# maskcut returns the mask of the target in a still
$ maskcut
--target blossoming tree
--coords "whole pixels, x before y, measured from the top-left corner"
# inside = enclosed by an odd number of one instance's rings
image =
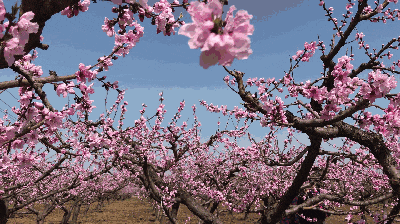
[[[43,70],[31,62],[38,56],[27,54],[36,48],[47,49],[41,34],[47,20],[57,12],[70,18],[88,10],[90,0],[48,0],[38,1],[22,0],[20,7],[15,6],[9,14],[1,3],[0,10],[2,51],[0,55],[0,68],[12,68],[19,75],[19,79],[0,83],[0,90],[19,87],[20,107],[12,109],[19,119],[12,124],[6,115],[0,122],[1,172],[1,195],[4,199],[15,198],[14,211],[38,201],[61,199],[66,192],[74,195],[85,194],[84,189],[99,189],[115,187],[90,182],[113,169],[118,173],[118,181],[137,179],[142,196],[151,198],[165,213],[171,223],[176,223],[179,209],[183,204],[196,216],[206,223],[221,223],[217,210],[222,205],[235,213],[259,213],[261,223],[278,223],[283,217],[295,214],[311,222],[310,211],[317,211],[332,215],[348,215],[347,221],[366,222],[370,215],[376,223],[383,222],[392,223],[400,210],[397,200],[400,194],[399,153],[398,138],[399,134],[400,96],[392,91],[398,86],[394,74],[398,74],[399,61],[394,61],[393,65],[385,66],[381,60],[386,57],[390,60],[393,55],[388,49],[398,49],[394,42],[400,42],[400,37],[393,37],[377,51],[371,52],[362,32],[356,30],[357,25],[363,22],[386,22],[400,16],[400,10],[387,8],[389,4],[396,4],[397,0],[376,1],[373,9],[366,0],[348,1],[341,25],[332,15],[333,8],[327,8],[326,2],[318,1],[329,20],[333,22],[335,33],[328,53],[323,41],[305,43],[304,48],[293,55],[289,69],[282,78],[244,78],[244,73],[228,69],[235,59],[247,59],[251,53],[249,36],[255,29],[250,23],[252,16],[240,9],[234,16],[235,7],[231,6],[223,20],[223,6],[228,4],[227,0],[169,2],[162,0],[152,7],[144,0],[111,0],[116,6],[111,10],[119,16],[111,20],[106,17],[102,29],[109,36],[115,36],[115,46],[108,56],[100,57],[94,66],[79,65],[79,70],[74,75],[60,76],[53,70],[48,77],[41,77]],[[200,141],[200,123],[196,116],[196,106],[192,106],[195,121],[191,129],[186,122],[178,123],[186,102],[181,102],[178,111],[167,127],[160,127],[165,115],[162,92],[156,114],[150,120],[144,117],[146,106],[140,111],[142,115],[132,127],[122,128],[127,102],[122,103],[125,91],[118,89],[118,83],[105,82],[106,77],[97,77],[100,72],[107,71],[117,57],[127,55],[143,35],[143,28],[132,16],[137,13],[142,23],[145,17],[152,18],[152,24],[157,26],[157,32],[170,36],[179,27],[178,34],[189,37],[189,48],[201,48],[200,65],[205,69],[218,63],[229,73],[223,80],[243,100],[245,109],[236,107],[232,109],[200,101],[209,111],[235,117],[239,121],[244,120],[242,128],[238,126],[233,130],[219,130],[205,142]],[[119,93],[115,104],[94,122],[87,118],[94,107],[89,95],[94,94],[93,83],[97,79],[107,91],[112,88]],[[321,50],[322,76],[316,80],[298,83],[293,77],[294,71],[301,64],[313,59],[317,49]],[[75,95],[75,103],[58,110],[52,106],[42,88],[46,84],[53,84],[58,95],[65,97],[69,94]],[[339,55],[339,50],[355,41],[368,57],[369,61],[355,66],[351,63],[356,54]],[[263,140],[256,142],[248,131],[249,123],[256,121],[270,131]],[[192,17],[193,23],[185,23],[173,17],[175,7],[184,7]],[[45,159],[45,152],[36,152],[35,146],[38,142],[57,153],[57,159],[51,162]],[[305,189],[320,193],[302,200],[299,204],[291,205],[294,199]],[[369,212],[371,207],[389,201],[389,215],[383,210],[373,214]],[[343,139],[343,145],[322,149],[322,142],[329,142],[334,139]],[[278,144],[277,134],[287,130],[287,138],[282,149]],[[306,146],[295,138],[296,131],[305,134],[310,143]],[[118,111],[118,104],[122,112],[116,128],[110,115]],[[237,140],[246,137],[252,146],[239,147]],[[84,168],[83,162],[90,162],[95,169]],[[354,206],[350,211],[342,211],[342,206]],[[378,108],[382,113],[372,114],[371,108]],[[48,183],[52,179],[60,180],[60,184]],[[368,75],[367,80],[361,77],[365,71]],[[253,93],[249,90],[254,86],[258,90]],[[19,20],[14,22],[19,8]],[[114,27],[118,24],[120,29],[116,33]],[[28,195],[27,189],[36,189]],[[351,8],[357,4],[355,14]]]

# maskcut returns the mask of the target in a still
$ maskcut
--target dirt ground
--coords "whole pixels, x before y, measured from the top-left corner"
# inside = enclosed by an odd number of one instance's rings
[[[104,205],[100,211],[96,210],[97,203],[93,203],[89,208],[87,214],[84,214],[86,206],[81,207],[78,219],[78,223],[87,224],[103,224],[107,223],[124,224],[131,224],[136,223],[141,224],[156,223],[160,223],[159,218],[161,215],[154,211],[149,204],[136,198],[132,198],[122,201],[110,201],[110,203],[104,202]],[[226,212],[222,212],[220,216],[225,223],[255,223],[258,219],[258,215],[249,215],[248,219],[244,220],[239,217],[236,218]],[[185,207],[180,210],[178,216],[179,223],[189,223],[198,224],[199,219],[192,215],[190,211]],[[24,217],[12,218],[8,220],[7,224],[32,224],[36,223],[36,215],[24,215]],[[55,209],[45,220],[45,224],[53,224],[60,223],[63,216],[63,211],[60,209]],[[34,208],[39,208],[42,206],[39,205]]]
[[[88,212],[85,215],[86,206],[82,206],[80,212],[78,219],[78,223],[85,224],[103,224],[107,223],[124,224],[139,224],[160,223],[160,214],[157,214],[148,203],[135,198],[131,198],[123,201],[110,201],[109,203],[105,202],[101,210],[96,210],[97,203],[92,204],[89,208]],[[242,214],[233,216],[227,212],[220,212],[220,217],[223,223],[241,223],[245,224],[256,223],[259,218],[258,214],[250,214],[248,218],[245,221]],[[183,206],[183,208],[179,210],[178,219],[178,223],[186,223],[197,224],[199,223],[199,219],[192,215],[188,209]],[[9,219],[8,224],[32,224],[36,223],[36,215],[24,215],[24,217],[13,218]],[[57,209],[45,218],[45,224],[59,224],[63,216],[63,212],[61,209]],[[325,223],[330,224],[335,224],[348,223],[344,220],[345,216],[339,217],[328,217]],[[368,219],[366,223],[373,223],[372,219]],[[40,204],[34,208],[41,208]]]

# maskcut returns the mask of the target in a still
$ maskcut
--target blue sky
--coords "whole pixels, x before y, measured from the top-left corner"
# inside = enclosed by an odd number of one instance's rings
[[[227,75],[223,67],[216,65],[206,70],[199,65],[200,49],[189,49],[188,38],[178,34],[178,28],[175,35],[167,36],[156,34],[156,26],[152,26],[146,17],[141,25],[145,27],[143,36],[138,43],[125,58],[119,57],[109,71],[100,73],[99,77],[106,75],[108,81],[120,80],[120,89],[127,88],[125,99],[129,104],[124,127],[131,126],[140,116],[141,103],[148,105],[146,114],[149,118],[154,114],[159,104],[158,93],[164,91],[165,103],[167,112],[165,125],[175,113],[181,100],[186,100],[186,106],[180,123],[188,118],[191,126],[193,119],[191,105],[196,104],[198,117],[202,124],[204,138],[216,132],[218,119],[223,114],[212,114],[199,104],[199,100],[204,100],[215,105],[226,105],[231,109],[242,102],[239,96],[228,88],[222,79]],[[245,79],[250,77],[281,78],[290,66],[289,58],[304,47],[304,42],[318,41],[318,34],[329,50],[329,44],[334,32],[332,22],[327,21],[326,13],[316,0],[288,0],[284,1],[266,0],[229,0],[229,6],[224,6],[224,12],[228,11],[230,5],[236,5],[237,10],[244,9],[254,16],[250,23],[254,25],[254,34],[250,36],[253,53],[247,60],[235,60],[228,69],[245,72]],[[98,58],[110,54],[114,45],[114,37],[108,37],[101,29],[105,17],[112,19],[117,15],[111,12],[112,3],[99,1],[95,4],[91,3],[87,12],[81,13],[76,17],[68,18],[59,14],[55,15],[47,22],[43,33],[44,39],[43,43],[51,45],[47,51],[37,49],[39,57],[33,63],[42,66],[44,76],[48,76],[49,70],[55,71],[60,75],[69,75],[76,72],[79,64],[92,65],[96,63]],[[366,22],[362,22],[357,28],[366,35],[364,39],[372,48],[380,48],[382,43],[387,43],[392,38],[398,38],[399,23],[397,20],[386,24]],[[321,53],[318,49],[309,62],[300,63],[300,67],[295,70],[294,76],[297,81],[313,80],[320,77],[322,71]],[[96,106],[91,119],[96,120],[99,114],[104,112],[105,91],[100,88],[95,88],[96,93],[90,96]],[[348,0],[325,0],[326,6],[335,8],[332,15],[340,21],[346,11],[345,6]],[[19,102],[10,95],[18,96],[16,89],[1,93],[0,109],[11,109],[7,106],[18,106]],[[59,110],[67,103],[67,99],[56,95],[52,85],[46,85],[45,89],[53,106]],[[353,63],[355,67],[368,59],[362,50],[358,50],[358,44],[352,43],[355,59]],[[251,134],[259,140],[268,133],[269,129],[261,128],[259,123],[253,123]],[[0,81],[12,80],[16,75],[11,69],[2,69],[0,73]],[[16,0],[4,0],[7,11],[11,11],[11,5],[15,4]],[[189,14],[183,10],[183,20],[188,23],[192,22]],[[117,94],[113,93],[108,96],[108,102],[114,102]],[[397,60],[397,52],[393,50],[394,56],[391,61]],[[339,57],[345,55],[345,48],[339,52]],[[356,35],[352,32],[349,41],[353,40]],[[174,15],[178,16],[182,9],[178,9]],[[227,121],[221,118],[221,127]],[[149,6],[157,1],[149,0]],[[351,11],[356,13],[357,5]],[[391,8],[397,8],[391,3]],[[366,77],[366,73],[360,77]],[[249,145],[243,142],[243,146]]]

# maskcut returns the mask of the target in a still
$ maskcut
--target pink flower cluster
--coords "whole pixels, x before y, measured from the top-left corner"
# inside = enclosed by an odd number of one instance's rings
[[[33,53],[33,55],[29,54],[26,55],[21,59],[16,62],[15,65],[19,67],[23,70],[24,70],[33,74],[33,77],[39,77],[43,74],[42,67],[40,66],[36,66],[36,65],[32,63],[38,56],[37,56],[38,54],[36,50],[34,50]],[[42,36],[41,35],[41,40],[43,40]]]
[[[161,32],[166,36],[166,35],[170,36],[171,34],[175,35],[175,31],[174,28],[176,28],[180,26],[176,21],[174,15],[173,16],[172,11],[171,4],[166,0],[160,0],[160,2],[155,3],[154,12],[159,14],[155,20],[155,24],[157,27],[157,34]]]
[[[71,82],[67,85],[64,83],[59,84],[56,89],[56,92],[59,97],[61,93],[65,99],[66,95],[67,97],[67,93],[74,94],[75,92],[75,90],[73,89],[75,86],[76,85],[72,82]]]
[[[301,58],[301,61],[306,62],[304,61],[308,62],[311,57],[312,57],[315,52],[315,49],[317,49],[316,43],[315,41],[308,44],[308,42],[305,42],[304,46],[305,48],[305,52],[307,53],[304,53],[304,50],[300,50],[296,52],[296,55],[294,55],[291,57],[295,60],[298,60],[296,59]]]
[[[101,68],[105,70],[106,71],[108,71],[109,66],[112,66],[113,64],[110,57],[101,57],[97,60],[101,63],[99,66],[99,68]]]
[[[117,55],[125,57],[129,52],[136,44],[144,34],[143,29],[144,29],[139,23],[135,22],[133,24],[135,27],[136,33],[131,30],[128,32],[122,35],[115,35],[115,45],[113,50],[114,50]],[[120,47],[124,44],[128,44],[127,45],[126,47]]]
[[[67,15],[68,18],[72,18],[73,16],[77,16],[79,13],[79,11],[84,12],[88,10],[88,6],[90,5],[90,0],[85,0],[82,2],[78,1],[77,5],[71,6],[73,7],[69,6],[68,7],[61,11],[61,15]]]
[[[133,20],[134,20],[132,11],[128,9],[124,9],[123,12],[122,16],[119,20],[119,24],[121,29],[123,29],[127,26],[125,25],[132,26],[132,24]]]
[[[118,16],[118,19],[110,20],[106,17],[104,21],[104,25],[102,25],[102,30],[107,33],[108,36],[111,37],[115,34],[114,27],[114,26],[117,22],[115,21],[118,21],[120,29],[118,33],[123,35],[125,29],[127,25],[131,27],[135,26],[136,30],[135,34],[138,32],[143,32],[143,28],[138,24],[133,22],[134,19],[132,11],[127,8],[124,8],[122,14]],[[139,16],[142,23],[145,15],[147,18],[151,18],[151,14],[149,14],[153,11],[152,7],[147,6],[147,0],[140,0],[139,3],[142,7],[140,7],[139,12]],[[135,4],[136,0],[113,0],[111,1],[115,4],[120,5],[123,3]],[[116,13],[118,12],[119,13],[117,8],[114,7],[112,11]],[[128,53],[130,48],[126,49],[122,50],[127,52],[124,55]],[[146,8],[147,12],[143,9]],[[115,49],[119,46],[117,46],[113,49]]]
[[[394,76],[389,76],[386,74],[381,73],[381,70],[376,70],[378,71],[373,71],[368,74],[368,83],[363,83],[360,90],[360,94],[364,96],[365,99],[369,99],[372,104],[377,98],[381,98],[384,96],[397,86],[397,81],[396,81]]]
[[[80,63],[79,66],[79,72],[78,70],[75,74],[77,78],[78,82],[82,82],[85,83],[86,81],[90,82],[94,79],[96,78],[97,73],[96,69],[95,71],[92,71],[90,70],[91,66],[86,66],[82,63]],[[87,79],[89,80],[86,80]]]
[[[102,25],[102,29],[105,33],[106,31],[107,36],[112,37],[115,33],[114,29],[114,25],[112,23],[112,21],[111,21],[106,17],[105,16],[104,25]]]
[[[235,58],[240,59],[247,59],[252,52],[250,48],[250,40],[248,36],[254,32],[254,27],[249,22],[252,16],[247,13],[247,11],[241,10],[238,11],[235,18],[233,16],[233,11],[237,9],[232,5],[227,13],[226,20],[222,22],[222,4],[217,0],[212,0],[207,4],[195,1],[190,3],[188,10],[189,13],[192,17],[193,23],[186,24],[181,27],[178,34],[191,38],[188,43],[190,48],[193,49],[201,48],[200,65],[205,69],[217,63],[224,66],[230,66]]]
[[[15,26],[9,26],[9,22],[5,22],[4,24],[0,24],[0,33],[1,33],[0,37],[3,37],[4,34],[2,32],[9,28],[9,33],[14,37],[2,44],[4,47],[4,56],[9,66],[11,66],[15,61],[15,55],[25,55],[24,48],[25,44],[28,42],[30,33],[37,33],[39,28],[39,24],[30,22],[34,17],[34,13],[30,11],[24,13],[19,19]],[[4,4],[2,0],[0,0],[0,21],[3,22],[5,18],[5,14],[6,12]]]

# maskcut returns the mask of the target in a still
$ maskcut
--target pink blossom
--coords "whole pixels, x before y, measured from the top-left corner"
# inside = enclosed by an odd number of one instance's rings
[[[67,95],[67,93],[69,93],[74,94],[75,92],[72,87],[74,87],[74,86],[73,82],[71,82],[67,85],[64,83],[59,84],[56,89],[56,92],[59,97],[61,93],[62,94],[63,94],[64,99]]]
[[[310,98],[312,98],[320,103],[326,98],[325,95],[326,93],[327,95],[327,91],[326,87],[324,87],[320,89],[317,87],[313,86],[309,89],[304,89],[303,92],[305,96],[309,99]]]
[[[62,118],[63,120],[62,113],[60,112],[51,112],[51,111],[45,116],[46,122],[50,129],[54,129],[58,128],[62,126]]]
[[[377,12],[380,13],[382,12],[383,6],[382,4],[379,4],[377,8]]]
[[[4,0],[0,0],[0,21],[4,21],[5,17],[6,11],[3,1]]]
[[[388,58],[388,59],[392,59],[390,58],[394,55],[392,53],[391,55],[389,50],[387,54]]]
[[[20,17],[20,20],[15,24],[17,25],[10,28],[10,32],[13,36],[13,38],[7,41],[5,46],[4,49],[4,55],[7,62],[10,67],[15,61],[15,59],[14,55],[22,55],[24,54],[23,50],[24,46],[28,41],[29,37],[29,33],[36,33],[38,30],[38,24],[36,23],[31,23],[30,20],[32,20],[35,14],[30,11],[25,13]]]
[[[95,83],[92,83],[88,86],[84,85],[86,84],[82,82],[79,84],[79,88],[86,97],[88,97],[88,94],[92,94],[94,93],[94,89],[92,88],[94,84]]]
[[[373,11],[370,5],[369,5],[363,9],[363,13],[367,14]]]
[[[25,143],[23,140],[17,139],[13,141],[12,144],[12,148],[17,149],[22,149]]]
[[[22,169],[26,167],[28,167],[32,166],[32,162],[34,161],[34,156],[31,154],[21,153],[16,156],[16,157],[20,164],[19,163],[19,168]]]
[[[123,14],[121,19],[120,17],[119,24],[124,26],[125,24],[130,25],[132,24],[133,20],[134,20],[132,11],[128,9],[124,9],[124,13]]]
[[[6,139],[5,139],[6,141],[11,139],[14,138],[15,134],[16,131],[17,133],[17,127],[15,126],[9,126],[5,128],[5,135]]]
[[[377,72],[370,72],[368,78],[368,79],[371,83],[373,81],[372,87],[373,86],[381,96],[385,95],[391,91],[389,90],[396,88],[397,84],[397,82],[393,76],[390,76],[390,77],[386,74],[380,72],[380,70],[375,71]]]
[[[347,3],[346,6],[346,10],[348,10],[354,6],[356,4],[354,3]]]
[[[88,10],[88,6],[90,5],[90,0],[85,0],[82,2],[79,1],[77,5],[75,5],[72,7],[69,6],[65,8],[65,9],[61,11],[61,15],[67,15],[68,18],[73,18],[71,17],[76,16],[79,14],[79,10],[80,11],[84,12]]]
[[[118,88],[118,85],[119,81],[114,81],[112,85],[113,87],[111,88],[116,89]]]
[[[139,18],[142,23],[144,20],[145,15],[147,15],[145,9],[141,8],[139,10]]]
[[[363,32],[359,33],[356,33],[356,40],[360,39],[358,38],[362,39],[365,35],[364,36]]]
[[[38,102],[34,102],[35,107],[39,110],[42,110],[44,107],[43,103]]]
[[[327,120],[331,119],[333,116],[343,108],[333,103],[328,103],[330,104],[326,104],[323,109],[320,113],[321,114],[321,118]]]
[[[89,4],[90,6],[90,0],[84,0],[83,2],[79,2],[78,4],[79,6],[79,10],[83,12],[87,11],[88,9]]]
[[[21,59],[16,62],[15,65],[28,72],[31,72],[34,76],[35,77],[39,77],[43,74],[42,67],[40,66],[34,66],[36,65],[32,63],[33,60],[37,58],[37,54],[38,54],[36,50],[34,50],[34,54],[33,55],[29,54],[26,55]]]
[[[5,169],[12,164],[10,163],[11,161],[7,155],[4,155],[0,160],[0,164],[1,170]]]
[[[166,0],[160,0],[160,1],[155,3],[154,6],[154,12],[156,13],[160,13],[167,9],[171,7],[170,3]]]
[[[108,67],[113,65],[113,64],[110,57],[104,58],[106,57],[101,57],[100,56],[99,61],[104,61],[98,66],[104,68],[105,71],[108,71]]]
[[[166,35],[170,36],[172,34],[171,33],[175,35],[175,30],[173,29],[179,27],[179,23],[175,23],[175,19],[173,14],[172,13],[172,9],[170,8],[165,8],[159,15],[156,19],[155,22],[157,26],[157,34],[161,32],[166,36]]]
[[[95,71],[91,71],[89,70],[91,66],[86,66],[82,63],[80,63],[79,66],[79,72],[78,70],[75,74],[77,78],[78,81],[81,82],[85,83],[87,77],[89,83],[90,82],[95,78],[96,78],[97,72]]]
[[[8,66],[10,66],[15,62],[15,58],[14,55],[20,55],[24,54],[23,49],[19,44],[19,39],[17,38],[12,38],[6,42],[6,44],[4,48],[4,56],[8,64]]]
[[[123,47],[114,53],[118,55],[125,57],[125,55],[129,53],[130,49],[133,48],[143,35],[144,34],[143,29],[143,27],[135,21],[132,25],[135,26],[136,34],[131,30],[123,35],[115,35],[115,43],[114,50],[115,50],[122,45],[126,43],[128,45],[125,47]]]
[[[63,94],[64,99],[67,95],[66,88],[66,84],[64,83],[60,84],[57,86],[56,92],[59,97],[61,93],[62,94]]]
[[[206,4],[202,2],[192,2],[187,10],[191,15],[194,23],[189,23],[182,26],[177,34],[188,36],[190,38],[189,43],[190,49],[201,48],[202,52],[200,58],[200,65],[205,69],[217,63],[226,66],[230,66],[234,59],[247,59],[252,52],[250,48],[250,40],[247,36],[252,34],[254,30],[253,26],[249,24],[249,20],[253,17],[243,10],[238,11],[235,19],[232,12],[236,9],[233,5],[227,13],[225,29],[219,28],[220,31],[216,32],[215,31],[211,32],[214,27],[214,23],[220,20],[222,15],[222,5],[218,0],[214,0]]]
[[[108,36],[110,37],[114,35],[115,33],[114,28],[111,24],[108,18],[106,16],[104,22],[105,25],[102,25],[102,30],[107,33]]]
[[[302,56],[301,61],[306,61],[308,62],[311,57],[312,57],[315,52],[315,49],[317,49],[316,43],[315,41],[309,44],[306,41],[304,45],[306,52],[305,54],[303,50],[298,50],[295,55],[292,56],[293,59],[296,60],[304,53],[303,58]]]

